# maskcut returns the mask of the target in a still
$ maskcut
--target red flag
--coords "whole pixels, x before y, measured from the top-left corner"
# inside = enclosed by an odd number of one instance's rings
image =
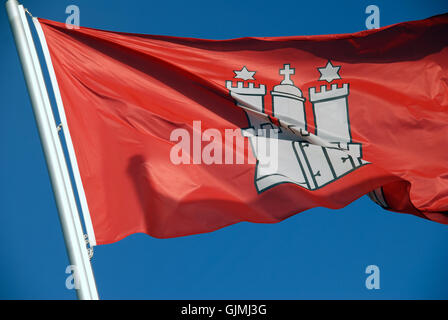
[[[60,92],[94,229],[97,244],[111,243],[133,233],[142,232],[160,238],[173,237],[212,231],[241,221],[272,223],[313,207],[341,208],[368,192],[373,200],[389,210],[413,214],[442,223],[448,222],[448,14],[431,18],[352,34],[223,40],[207,40],[112,32],[86,28],[68,29],[61,23],[39,19],[49,50]]]

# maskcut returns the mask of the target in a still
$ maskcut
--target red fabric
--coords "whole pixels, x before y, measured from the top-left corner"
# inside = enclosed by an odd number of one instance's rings
[[[410,213],[443,223],[448,223],[448,14],[431,18],[352,34],[266,38],[245,38],[219,41],[123,33],[84,28],[69,30],[61,23],[40,19],[57,77],[98,244],[111,243],[133,233],[142,232],[161,238],[181,236],[211,231],[241,221],[272,223],[313,207],[341,208],[373,189],[383,186],[384,196],[391,210]],[[248,119],[244,110],[237,106],[226,85],[226,79],[236,86],[235,70],[240,71],[245,65],[249,71],[256,71],[254,79],[245,82],[266,85],[265,113],[274,117],[270,92],[283,78],[279,71],[286,63],[296,70],[291,78],[304,94],[307,131],[316,135],[316,118],[310,98],[310,88],[349,83],[348,110],[352,142],[362,144],[362,158],[369,163],[320,188],[310,190],[293,183],[282,183],[258,193],[254,183],[256,164],[173,164],[170,160],[170,149],[177,143],[170,140],[170,133],[177,128],[184,128],[192,135],[193,121],[201,120],[202,129],[215,128],[224,133],[225,129],[248,128]],[[340,78],[330,83],[320,79],[318,68],[325,67],[328,61],[339,67]],[[248,144],[243,148],[249,158],[254,157]]]

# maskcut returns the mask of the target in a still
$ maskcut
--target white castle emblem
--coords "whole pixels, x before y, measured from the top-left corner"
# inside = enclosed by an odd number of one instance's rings
[[[239,71],[235,71],[235,78],[244,80],[235,83],[231,80],[226,80],[226,86],[237,105],[245,110],[249,124],[248,128],[242,129],[242,134],[250,139],[253,153],[258,162],[255,174],[255,185],[258,192],[262,192],[281,183],[292,183],[313,191],[324,186],[368,163],[362,159],[362,144],[352,142],[350,130],[348,107],[349,83],[344,83],[340,86],[332,83],[329,91],[324,84],[318,90],[314,87],[309,88],[308,97],[312,105],[316,130],[316,135],[308,133],[305,109],[305,99],[300,89],[295,86],[291,78],[295,70],[287,63],[279,72],[284,78],[279,85],[274,86],[270,93],[272,100],[272,115],[280,121],[276,125],[264,111],[264,101],[266,93],[266,86],[262,84],[257,86],[252,82],[243,82],[247,80],[254,80],[255,71],[249,72],[245,66]],[[258,129],[278,129],[278,164],[274,167],[265,167],[259,165],[262,155],[253,147],[264,139],[270,139],[265,130]],[[317,68],[321,74],[320,80],[324,80],[330,83],[336,79],[341,79],[338,73],[340,66],[333,66],[329,60],[325,68]],[[324,143],[314,143],[319,141]]]

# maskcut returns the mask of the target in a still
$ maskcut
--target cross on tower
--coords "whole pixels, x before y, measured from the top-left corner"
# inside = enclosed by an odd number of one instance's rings
[[[292,80],[291,81],[290,76],[295,74],[295,68],[290,68],[290,66],[289,64],[285,64],[283,69],[280,70],[280,74],[283,75],[284,75],[284,80],[280,83],[283,84],[287,84],[292,85],[294,84]]]

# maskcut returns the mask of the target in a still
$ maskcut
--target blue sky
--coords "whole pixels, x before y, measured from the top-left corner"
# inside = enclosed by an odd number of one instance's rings
[[[242,223],[211,233],[172,239],[156,239],[137,233],[115,244],[96,247],[92,262],[101,299],[317,299],[448,299],[448,227],[412,216],[384,211],[364,196],[343,209],[339,210],[316,208],[292,217],[278,224],[258,224]],[[0,88],[2,98],[0,124],[0,299],[76,299],[75,291],[65,288],[67,257],[54,200],[28,96],[4,8],[0,12]],[[72,3],[80,7],[82,26],[119,31],[217,39],[253,36],[305,35],[355,32],[365,29],[365,8],[372,3],[380,8],[382,26],[409,20],[421,19],[448,11],[448,2],[440,0],[416,1],[224,1],[36,1],[24,0],[24,4],[35,16],[61,21],[66,20],[65,8]],[[365,286],[365,268],[370,264],[378,265],[381,273],[381,290],[367,290]]]

